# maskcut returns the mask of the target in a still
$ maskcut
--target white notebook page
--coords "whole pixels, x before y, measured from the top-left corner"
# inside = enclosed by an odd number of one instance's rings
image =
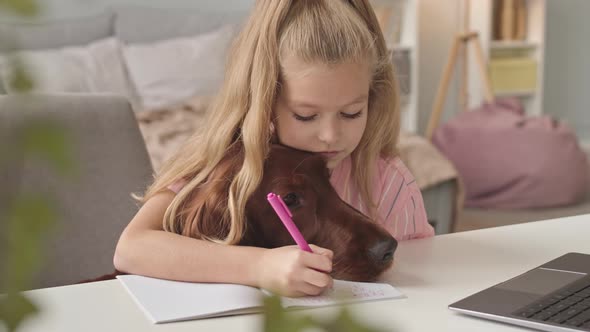
[[[172,281],[135,275],[119,275],[117,277],[137,304],[154,323],[159,323],[228,315],[242,313],[261,312],[262,298],[272,293],[244,285],[213,283],[196,283]],[[402,298],[406,297],[391,285],[382,283],[369,283],[334,280],[334,287],[321,295],[296,298],[281,297],[283,307],[317,307],[377,300]]]
[[[207,317],[238,313],[243,309],[260,307],[262,294],[257,288],[242,285],[205,283],[190,283],[166,280],[134,275],[121,275],[117,277],[122,283],[137,303],[154,323],[158,323]]]

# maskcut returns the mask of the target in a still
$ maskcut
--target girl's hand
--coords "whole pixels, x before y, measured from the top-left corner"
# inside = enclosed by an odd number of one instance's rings
[[[326,289],[331,287],[333,283],[331,275],[333,253],[331,250],[322,248],[314,245],[310,245],[313,253],[306,252],[295,246],[288,246],[265,250],[256,265],[257,276],[259,287],[269,290],[283,296],[294,297],[309,295],[318,295]]]

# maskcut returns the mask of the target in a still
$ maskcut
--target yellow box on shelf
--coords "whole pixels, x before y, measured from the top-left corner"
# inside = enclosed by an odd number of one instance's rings
[[[537,80],[537,64],[534,59],[526,57],[498,57],[496,58],[491,58],[489,62],[489,73],[492,86],[494,93],[526,92],[532,92],[536,90]]]

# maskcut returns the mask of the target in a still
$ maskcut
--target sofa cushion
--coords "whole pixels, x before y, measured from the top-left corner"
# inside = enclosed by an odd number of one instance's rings
[[[217,92],[223,80],[227,51],[234,34],[234,28],[230,24],[213,31],[191,37],[166,40],[150,43],[127,44],[123,46],[125,63],[139,100],[141,110],[146,111],[176,105],[195,95],[211,95]]]
[[[0,35],[4,41],[0,44],[0,52],[13,51],[17,49],[25,49],[30,50],[56,48],[66,46],[87,44],[93,41],[111,36],[113,33],[113,21],[114,15],[111,10],[107,10],[99,14],[92,16],[78,18],[64,19],[53,21],[31,23],[27,22],[0,22]],[[9,36],[13,41],[5,40]]]
[[[176,153],[189,137],[201,130],[206,122],[207,116],[207,110],[212,99],[212,96],[195,96],[185,101],[177,106],[137,113],[136,115],[151,161],[153,169],[157,172],[161,169],[162,164]]]
[[[119,6],[112,8],[115,13],[114,33],[120,40],[130,43],[143,43],[175,38],[182,37],[188,37],[211,31],[228,24],[234,24],[242,22],[246,14],[242,12],[228,11],[206,11],[194,9],[168,9],[140,6]]]
[[[34,92],[51,93],[110,93],[125,96],[131,101],[135,100],[133,92],[127,78],[124,66],[119,41],[111,37],[99,40],[85,46],[70,47],[54,49],[21,51],[17,53],[34,80]],[[0,67],[0,77],[8,93],[15,93],[9,85],[14,70],[8,55],[0,56],[5,64]]]

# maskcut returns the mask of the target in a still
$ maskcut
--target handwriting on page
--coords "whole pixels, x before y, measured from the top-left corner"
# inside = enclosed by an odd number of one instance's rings
[[[284,303],[288,306],[316,306],[333,304],[341,302],[354,301],[365,299],[385,298],[390,294],[386,291],[391,288],[391,286],[382,284],[362,283],[335,280],[332,288],[327,290],[322,294],[318,296],[313,296],[298,298],[284,298]]]
[[[364,298],[371,297],[385,296],[386,295],[385,290],[381,287],[369,287],[372,285],[365,285],[353,284],[351,288],[352,294],[353,295],[351,296]]]

